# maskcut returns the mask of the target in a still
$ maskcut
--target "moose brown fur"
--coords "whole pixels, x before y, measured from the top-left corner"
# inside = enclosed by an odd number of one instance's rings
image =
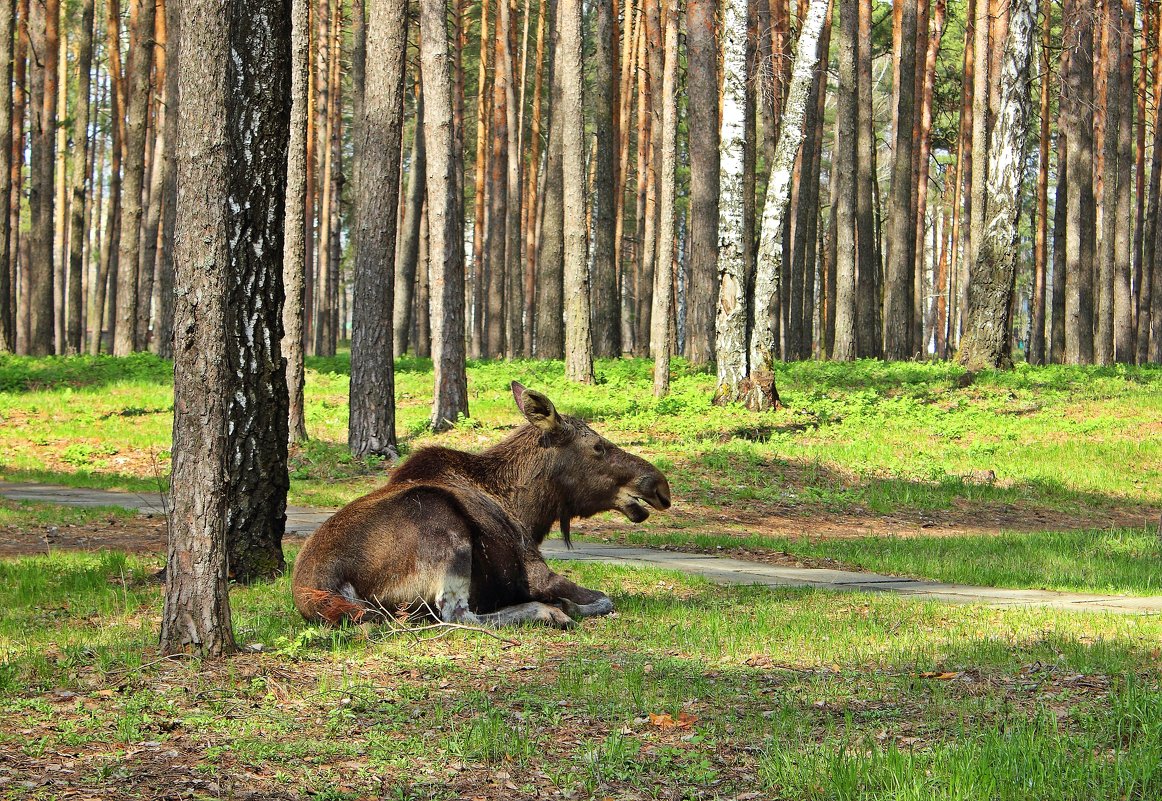
[[[580,586],[548,569],[538,547],[557,522],[568,545],[570,519],[615,509],[635,523],[647,519],[650,507],[663,510],[670,506],[669,484],[661,472],[645,461],[611,444],[580,419],[560,415],[548,398],[513,381],[514,400],[528,422],[499,444],[477,455],[438,447],[419,450],[398,468],[384,487],[347,505],[327,521],[306,543],[294,567],[293,594],[296,607],[308,619],[335,624],[405,607],[426,607],[445,622],[503,625],[530,621],[568,627],[575,619],[612,612],[613,604],[606,594]]]

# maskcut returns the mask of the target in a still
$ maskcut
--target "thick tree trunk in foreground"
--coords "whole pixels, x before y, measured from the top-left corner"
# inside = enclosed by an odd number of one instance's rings
[[[775,301],[783,271],[783,243],[787,230],[788,201],[795,158],[804,141],[804,127],[810,90],[819,56],[818,45],[829,0],[811,0],[800,33],[798,51],[781,119],[781,130],[768,182],[763,214],[754,289],[754,323],[750,344],[751,375],[770,372],[777,354]],[[755,409],[771,408],[777,401],[772,381],[758,381],[747,405]],[[799,325],[799,312],[792,309],[789,319],[792,325]],[[851,12],[854,20],[855,9],[852,5]]]
[[[392,303],[402,130],[404,61],[407,43],[406,0],[380,0],[371,6],[367,28],[366,86],[363,103],[363,117],[355,126],[363,161],[356,167],[360,175],[356,199],[354,325],[351,352],[350,412],[348,446],[355,456],[393,456],[396,452],[392,326]]]
[[[204,656],[221,656],[234,650],[227,585],[227,541],[248,522],[281,532],[286,484],[286,387],[277,387],[282,367],[278,346],[282,229],[288,117],[290,27],[281,0],[259,0],[226,8],[212,0],[182,0],[180,25],[183,47],[180,95],[202,113],[182,115],[179,124],[178,182],[187,189],[178,198],[176,251],[177,289],[173,491],[174,505],[169,540],[161,644],[162,653],[190,652]],[[262,451],[263,466],[237,457],[246,450]],[[246,314],[259,319],[252,336],[247,336]],[[238,396],[263,408],[237,409]],[[260,291],[245,292],[251,281]]]
[[[659,233],[651,321],[651,349],[654,359],[654,396],[661,397],[669,392],[672,322],[672,307],[674,236],[676,218],[675,207],[675,173],[678,115],[676,88],[678,52],[678,23],[677,0],[670,0],[665,11],[665,54],[661,99],[663,104],[661,166],[659,192]]]
[[[984,211],[984,232],[979,251],[970,266],[968,315],[958,360],[970,370],[1011,366],[1011,302],[1015,278],[1021,191],[1030,104],[1028,85],[1035,20],[1035,0],[1010,0],[1008,34],[998,77],[1000,84],[997,115],[992,136],[993,146],[989,160],[986,202]]]
[[[282,348],[287,360],[288,410],[288,434],[291,442],[299,443],[309,438],[305,423],[304,398],[305,312],[305,279],[307,267],[306,224],[310,211],[307,207],[307,146],[309,106],[310,32],[309,0],[291,0],[291,102],[289,142],[288,147],[283,256],[283,277],[286,296],[283,311],[284,334]]]
[[[558,26],[560,33],[560,48],[556,56],[556,65],[561,71],[561,106],[554,115],[554,124],[561,124],[563,186],[567,187],[563,205],[564,227],[565,346],[566,375],[569,380],[587,383],[594,383],[592,340],[590,325],[590,297],[586,252],[585,209],[584,126],[582,115],[582,15],[581,0],[560,0]]]
[[[469,412],[466,375],[465,330],[460,207],[457,192],[460,158],[454,146],[449,46],[446,28],[446,0],[422,0],[420,14],[423,91],[425,99],[424,135],[428,154],[427,176],[430,318],[435,379],[431,424],[436,432],[450,427]],[[519,281],[521,275],[519,258],[512,258],[511,265]],[[518,230],[509,242],[519,255]]]
[[[689,133],[690,188],[690,221],[689,243],[691,284],[687,293],[686,357],[694,367],[714,362],[714,324],[718,252],[719,184],[718,110],[719,102],[717,74],[718,52],[715,25],[715,2],[711,0],[689,0],[686,6],[688,82],[687,125]]]

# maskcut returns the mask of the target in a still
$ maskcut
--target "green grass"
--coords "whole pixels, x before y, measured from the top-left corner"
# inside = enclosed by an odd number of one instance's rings
[[[150,797],[164,788],[184,787],[208,797],[240,791],[319,798],[545,798],[557,791],[576,798],[977,799],[1153,799],[1162,794],[1162,696],[1157,665],[1162,619],[923,603],[889,596],[723,587],[665,572],[594,565],[569,566],[570,576],[613,594],[619,614],[564,632],[533,628],[504,631],[515,645],[473,632],[448,632],[440,640],[378,630],[325,631],[305,624],[291,609],[287,580],[232,591],[238,642],[264,647],[221,663],[157,659],[155,646],[161,589],[144,581],[160,561],[108,554],[64,555],[0,561],[0,747],[14,780],[47,776],[45,765],[67,766],[63,787]],[[0,798],[57,798],[61,784],[25,789],[0,782]],[[662,728],[650,716],[684,720],[686,728]]]
[[[22,501],[12,501],[0,497],[0,528],[25,529],[40,529],[50,526],[82,526],[114,518],[130,519],[137,513],[130,510],[115,506],[83,507],[72,507],[46,503]]]

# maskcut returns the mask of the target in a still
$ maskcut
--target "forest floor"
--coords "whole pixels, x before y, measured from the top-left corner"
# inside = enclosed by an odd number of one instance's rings
[[[894,799],[1153,798],[1162,796],[1162,618],[940,604],[890,596],[714,586],[698,578],[649,569],[557,563],[572,578],[611,592],[619,612],[568,632],[528,629],[490,634],[409,626],[324,631],[301,621],[289,604],[288,581],[231,591],[237,641],[250,649],[222,664],[160,659],[155,648],[162,592],[148,577],[160,566],[165,521],[120,510],[0,503],[0,798],[695,798]],[[714,377],[677,365],[674,395],[655,402],[645,361],[601,362],[597,387],[569,387],[558,363],[473,364],[469,373],[473,417],[439,438],[425,433],[431,363],[404,359],[396,376],[403,452],[432,442],[481,449],[519,422],[506,385],[515,378],[550,395],[564,412],[583,415],[610,439],[656,462],[671,479],[676,507],[638,527],[605,515],[576,526],[574,536],[795,563],[838,565],[966,583],[1136,594],[1161,594],[1156,530],[1162,501],[1162,369],[1030,368],[969,378],[949,364],[794,364],[778,368],[785,409],[763,415],[709,404]],[[0,479],[156,492],[166,482],[172,387],[169,364],[144,356],[130,359],[0,359]],[[335,507],[383,481],[388,464],[345,456],[347,361],[311,359],[306,406],[313,440],[293,454],[292,503]]]

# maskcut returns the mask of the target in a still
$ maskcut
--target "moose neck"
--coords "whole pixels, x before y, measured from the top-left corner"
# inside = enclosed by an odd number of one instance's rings
[[[538,543],[546,537],[554,524],[562,518],[565,505],[554,479],[553,449],[542,447],[540,443],[541,433],[532,426],[524,426],[502,442],[479,455],[480,469],[477,473],[478,480],[489,491],[505,500],[508,511],[527,527]]]

